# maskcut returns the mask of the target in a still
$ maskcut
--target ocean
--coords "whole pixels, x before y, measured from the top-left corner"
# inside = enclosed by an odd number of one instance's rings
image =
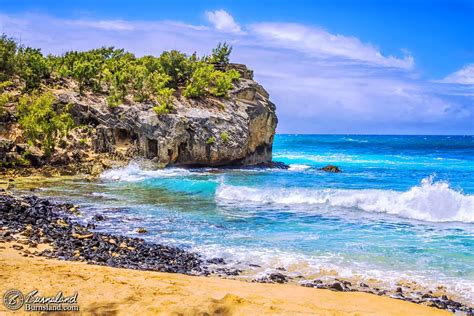
[[[335,276],[361,280],[374,280],[389,287],[408,281],[433,290],[442,287],[474,304],[474,136],[373,136],[351,135],[275,135],[273,159],[290,165],[289,170],[244,168],[236,169],[215,168],[147,170],[135,162],[124,168],[106,171],[98,181],[92,182],[79,178],[51,179],[41,183],[40,195],[56,197],[82,205],[83,221],[88,221],[96,214],[104,214],[109,219],[97,223],[97,230],[141,237],[151,241],[175,245],[201,253],[205,257],[223,257],[229,265],[243,270],[241,278],[255,278],[270,272],[285,270],[287,274],[306,278]],[[341,173],[327,173],[317,169],[331,163],[342,169]],[[135,231],[139,227],[146,227],[148,234],[140,235]]]

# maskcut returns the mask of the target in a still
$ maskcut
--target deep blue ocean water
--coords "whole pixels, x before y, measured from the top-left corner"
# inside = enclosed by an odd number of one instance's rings
[[[83,206],[84,221],[98,213],[105,214],[110,220],[98,223],[98,229],[136,236],[136,227],[147,227],[149,234],[141,236],[149,240],[173,244],[197,251],[209,257],[222,256],[231,264],[244,270],[244,274],[253,277],[283,266],[290,274],[308,277],[329,274],[364,279],[373,278],[394,286],[400,280],[414,280],[431,289],[440,284],[474,304],[474,136],[367,136],[345,135],[277,135],[274,144],[274,159],[290,165],[289,170],[267,169],[183,169],[147,170],[134,163],[125,168],[104,172],[100,181],[91,183],[80,179],[57,180],[42,184],[42,194],[64,197]],[[344,172],[338,174],[326,173],[317,169],[328,164],[338,165]],[[248,263],[259,264],[262,268],[248,267]]]

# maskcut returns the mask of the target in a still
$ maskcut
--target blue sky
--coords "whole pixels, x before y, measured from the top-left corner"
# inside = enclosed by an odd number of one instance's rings
[[[474,1],[407,1],[195,1],[62,1],[0,1],[0,31],[19,39],[26,45],[41,47],[44,52],[61,53],[69,49],[86,49],[106,45],[122,47],[139,55],[157,54],[166,49],[179,49],[188,52],[206,53],[221,40],[229,42],[234,46],[233,61],[245,63],[255,71],[256,78],[269,92],[278,109],[280,133],[358,133],[381,134],[474,134]]]

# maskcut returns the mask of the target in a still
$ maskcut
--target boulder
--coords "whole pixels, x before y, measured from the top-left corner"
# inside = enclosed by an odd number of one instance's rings
[[[334,173],[339,173],[343,171],[338,167],[333,165],[328,165],[324,167],[317,170],[322,170],[322,171]]]

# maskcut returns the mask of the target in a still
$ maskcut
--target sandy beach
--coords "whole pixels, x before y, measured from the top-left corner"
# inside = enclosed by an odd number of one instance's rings
[[[0,289],[2,294],[9,289],[17,289],[25,293],[37,289],[41,295],[54,295],[59,291],[63,291],[65,295],[70,295],[74,292],[78,292],[78,303],[81,313],[96,315],[102,314],[113,315],[216,315],[260,315],[264,314],[297,315],[449,315],[449,312],[421,305],[365,293],[349,292],[334,292],[329,290],[313,289],[293,285],[261,284],[206,277],[196,277],[177,274],[141,271],[92,265],[79,262],[69,262],[30,256],[25,257],[19,251],[12,248],[15,243],[1,243],[0,248]],[[0,313],[9,314],[2,304]],[[20,309],[15,314],[26,313]]]

